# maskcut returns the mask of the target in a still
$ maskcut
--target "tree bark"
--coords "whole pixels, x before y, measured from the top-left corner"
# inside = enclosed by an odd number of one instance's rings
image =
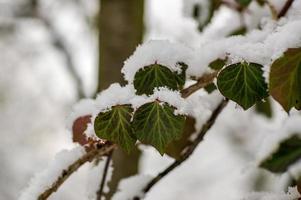
[[[111,83],[116,82],[123,84],[125,83],[121,70],[123,63],[134,51],[137,45],[141,43],[143,35],[144,25],[143,21],[144,5],[144,0],[100,0],[99,29],[99,68],[98,92],[108,87]],[[119,181],[124,178],[137,174],[138,170],[138,164],[140,155],[140,151],[136,150],[129,155],[117,148],[114,153],[112,158],[113,164],[113,174],[110,182],[109,183],[110,192],[105,195],[106,199],[111,199],[112,196],[116,191]]]

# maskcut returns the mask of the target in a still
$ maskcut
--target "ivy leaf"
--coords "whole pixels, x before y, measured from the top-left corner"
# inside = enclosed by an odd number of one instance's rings
[[[297,135],[296,134],[291,137],[281,142],[277,151],[273,153],[270,157],[263,161],[260,165],[260,167],[264,168],[272,172],[278,173],[286,171],[290,165],[301,159],[301,138]]]
[[[223,59],[219,58],[215,60],[210,63],[209,66],[211,69],[218,70],[222,69],[226,64],[227,59]]]
[[[131,106],[129,105],[119,105],[112,107],[110,111],[104,112],[100,112],[96,118],[94,124],[94,129],[97,136],[102,139],[106,139],[116,143],[120,145],[125,151],[129,153],[134,146],[136,141],[133,136],[133,133],[131,125],[131,119],[133,110]]]
[[[171,89],[176,90],[179,88],[177,79],[176,78],[176,74],[174,73],[168,68],[162,65],[158,64],[152,64],[141,69],[135,74],[134,81],[134,86],[137,91],[137,94],[140,95],[144,94],[151,95],[153,92],[154,88],[159,87],[165,86]]]
[[[217,89],[217,88],[214,83],[211,83],[204,87],[204,88],[208,93],[209,94],[210,94]]]
[[[181,138],[178,140],[173,141],[167,146],[166,151],[165,153],[171,157],[176,158],[174,159],[179,159],[181,154],[183,151],[191,142],[190,137],[196,132],[195,125],[196,121],[195,118],[191,117],[186,117],[184,128]]]
[[[256,112],[265,116],[268,118],[272,118],[273,114],[271,103],[270,104],[270,99],[268,98],[266,98],[265,101],[258,101],[255,106],[255,108]]]
[[[181,115],[174,115],[174,108],[165,103],[154,101],[156,102],[147,103],[138,108],[135,113],[133,119],[133,123],[132,121],[135,136],[142,142],[154,146],[160,153],[162,156],[165,152],[166,146],[172,141],[180,138],[182,134],[185,122],[185,117]]]
[[[244,110],[246,110],[252,106],[258,101],[260,101],[268,96],[267,88],[267,84],[265,82],[263,75],[263,69],[262,71],[263,66],[255,63],[248,63],[244,62],[242,63],[232,64],[221,71],[218,76],[217,80],[217,84],[220,91],[224,96],[234,101],[243,107]]]
[[[253,1],[251,0],[236,0],[237,3],[244,7],[246,7]]]
[[[183,89],[183,87],[185,83],[186,79],[186,71],[188,67],[188,65],[182,62],[177,63],[181,66],[181,73],[179,74],[176,72],[174,72],[178,87],[178,89],[181,89],[179,90]]]
[[[193,16],[199,23],[198,29],[201,31],[202,31],[204,27],[210,23],[214,15],[214,12],[219,9],[220,5],[221,7],[222,1],[220,0],[210,0],[209,2],[208,0],[209,5],[205,7],[201,7],[203,6],[199,4],[194,5]],[[204,20],[200,17],[204,14],[201,12],[206,12],[207,15]]]
[[[272,64],[270,74],[269,87],[271,96],[282,105],[283,109],[284,108],[288,113],[293,106],[298,110],[301,110],[301,48],[292,48],[294,49],[289,49],[285,52],[283,56],[278,59]]]

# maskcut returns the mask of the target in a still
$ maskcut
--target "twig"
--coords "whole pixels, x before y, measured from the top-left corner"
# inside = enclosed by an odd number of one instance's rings
[[[142,193],[145,194],[157,183],[168,174],[177,167],[179,166],[190,157],[198,145],[203,139],[205,135],[215,122],[217,118],[222,111],[224,109],[228,102],[227,98],[221,102],[213,112],[211,116],[203,126],[199,133],[197,137],[186,149],[182,154],[179,159],[176,160],[169,166],[150,181],[143,189]],[[141,198],[137,196],[132,199],[134,200],[138,200]]]
[[[51,186],[42,193],[39,195],[38,200],[46,200],[50,195],[58,190],[58,189],[64,182],[67,178],[84,164],[91,161],[95,158],[101,156],[103,156],[109,153],[114,149],[116,148],[116,145],[111,143],[106,143],[106,144],[98,146],[92,150],[89,151],[80,158],[70,165],[69,165],[67,169],[63,170],[60,176]]]
[[[35,17],[43,22],[45,26],[48,30],[50,35],[51,35],[53,44],[64,56],[66,60],[66,63],[67,69],[73,78],[75,82],[79,99],[84,98],[85,96],[83,85],[80,75],[76,72],[76,68],[71,54],[68,49],[68,48],[65,43],[63,38],[61,36],[57,31],[48,18],[44,16],[40,11],[39,13],[39,1],[37,0],[31,0],[32,12],[32,16]]]
[[[183,98],[187,98],[189,96],[193,93],[201,88],[205,87],[209,84],[213,82],[214,78],[217,76],[218,72],[219,71],[216,71],[209,74],[205,74],[201,77],[198,79],[196,83],[192,85],[187,88],[183,89],[181,92]]]
[[[111,160],[112,160],[113,151],[111,151],[107,157],[107,158],[103,172],[102,178],[99,190],[97,192],[97,198],[95,199],[100,200],[101,200],[101,198],[103,194],[103,190],[106,182],[107,174]]]
[[[287,12],[291,6],[294,0],[287,0],[285,4],[282,8],[280,12],[279,11],[277,18],[278,16],[278,19],[286,15]]]

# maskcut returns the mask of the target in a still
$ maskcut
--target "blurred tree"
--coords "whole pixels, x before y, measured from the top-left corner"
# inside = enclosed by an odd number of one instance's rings
[[[144,0],[100,0],[99,29],[99,69],[98,92],[108,87],[111,83],[115,82],[124,83],[124,80],[120,72],[124,62],[132,53],[138,44],[142,42],[144,26],[143,20],[144,6]],[[116,190],[120,179],[136,174],[138,171],[138,165],[140,152],[137,150],[129,155],[120,150],[116,150],[114,153],[112,158],[114,167],[113,175],[111,181],[109,182],[110,192],[104,196],[109,200]]]

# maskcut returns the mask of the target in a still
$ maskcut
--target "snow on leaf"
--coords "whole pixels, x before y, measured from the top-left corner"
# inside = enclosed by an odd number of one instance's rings
[[[176,90],[178,89],[176,75],[170,70],[166,67],[159,64],[152,64],[141,69],[135,74],[134,85],[138,95],[145,94],[149,95],[153,93],[154,88],[165,86],[171,89]]]

